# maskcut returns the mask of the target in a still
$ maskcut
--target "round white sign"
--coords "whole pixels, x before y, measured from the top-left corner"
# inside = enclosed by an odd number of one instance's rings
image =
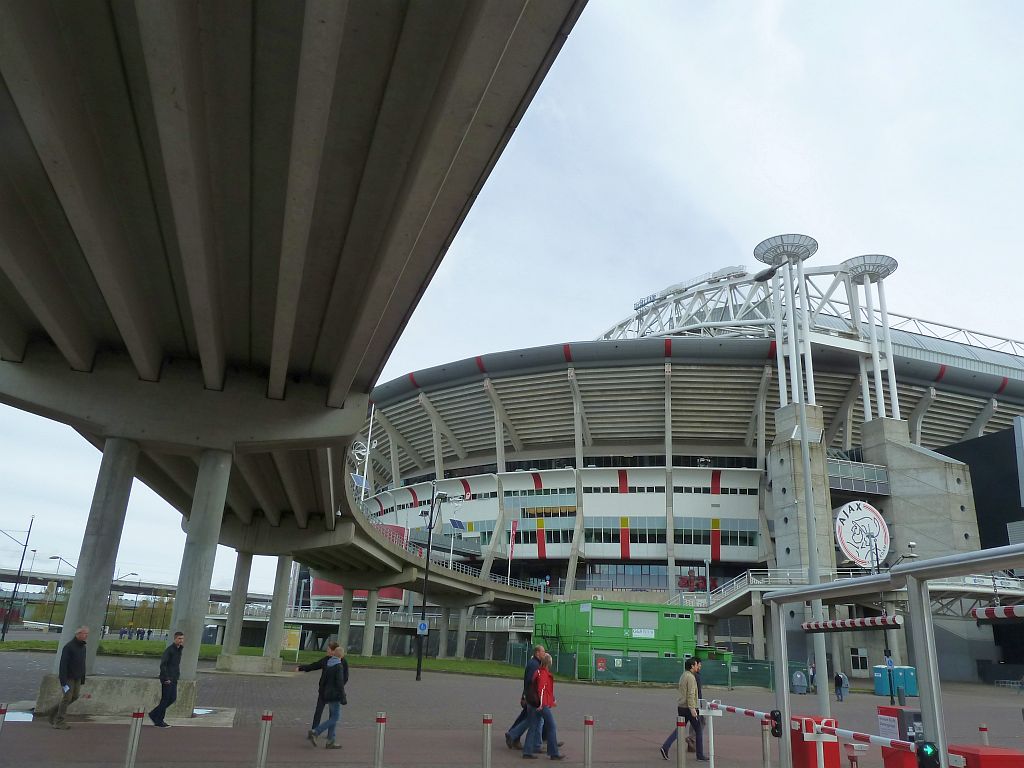
[[[846,504],[838,510],[835,523],[835,534],[840,549],[847,557],[858,565],[865,568],[879,567],[888,555],[890,547],[890,539],[887,525],[878,510],[865,501],[854,501]]]

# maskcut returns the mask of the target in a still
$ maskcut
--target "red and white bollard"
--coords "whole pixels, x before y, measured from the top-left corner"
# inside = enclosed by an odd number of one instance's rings
[[[379,710],[376,714],[376,736],[374,748],[374,755],[373,768],[383,768],[385,736],[385,732],[387,720],[386,712]]]
[[[482,768],[491,768],[491,742],[493,719],[492,714],[486,713],[483,716],[483,747]]]
[[[256,763],[256,768],[265,768],[268,756],[270,735],[273,719],[273,712],[269,710],[264,710],[261,716]]]
[[[677,716],[677,739],[676,743],[677,755],[677,768],[685,768],[687,747],[686,740],[686,722],[682,716]]]
[[[134,768],[135,765],[141,729],[145,715],[145,711],[136,709],[132,714],[130,724],[126,758],[123,768]]]
[[[763,768],[771,768],[771,739],[770,730],[772,721],[767,718],[762,718],[761,722],[762,750]]]
[[[0,731],[2,731],[3,724],[5,720],[8,708],[7,703],[0,703]]]
[[[979,734],[982,745],[989,746],[989,737],[988,728],[987,724],[983,723],[979,725]]]
[[[594,715],[586,715],[584,719],[584,768],[591,768],[593,757],[593,739],[594,719]]]

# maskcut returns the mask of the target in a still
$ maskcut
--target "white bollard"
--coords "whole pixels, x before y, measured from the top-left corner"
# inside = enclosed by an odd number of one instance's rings
[[[374,750],[374,757],[373,768],[383,768],[385,735],[385,731],[387,720],[386,712],[379,710],[376,714],[376,736]]]
[[[677,755],[677,768],[685,768],[687,747],[686,740],[686,722],[682,716],[677,716],[677,739],[676,743]]]
[[[771,768],[771,739],[770,730],[772,721],[766,718],[761,720],[762,736],[762,756],[764,768]]]
[[[256,764],[256,768],[265,768],[268,756],[270,735],[273,719],[273,712],[269,710],[264,710],[261,716],[260,729],[257,752]]]
[[[714,700],[712,701],[702,700],[698,703],[700,704],[699,714],[704,717],[707,726],[706,755],[709,761],[709,768],[714,768],[715,764],[714,733],[714,718],[723,715],[720,700]]]
[[[593,739],[594,715],[586,715],[584,721],[584,768],[592,768],[593,752]]]
[[[483,747],[482,768],[491,768],[491,743],[493,719],[492,714],[486,713],[483,716]]]
[[[989,737],[988,728],[987,724],[983,723],[979,725],[979,733],[982,745],[989,746]]]
[[[2,731],[3,724],[5,720],[8,708],[8,703],[0,703],[0,731]]]
[[[124,768],[134,768],[139,743],[139,739],[145,711],[136,709],[132,714],[132,718],[130,724],[127,750]]]

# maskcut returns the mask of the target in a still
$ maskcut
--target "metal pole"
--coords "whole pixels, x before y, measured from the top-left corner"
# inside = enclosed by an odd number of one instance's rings
[[[935,655],[934,629],[930,601],[928,582],[918,576],[906,575],[906,589],[910,614],[909,626],[913,641],[920,693],[920,702],[925,736],[926,740],[932,741],[938,746],[941,768],[948,768],[947,747],[937,662]]]
[[[865,291],[865,297],[868,314],[868,326],[875,389],[877,414],[879,418],[886,418],[886,414],[879,351],[871,285],[868,275],[864,274],[862,281]]]
[[[780,295],[780,278],[777,271],[772,279],[772,296],[774,312],[774,324],[777,370],[780,407],[784,407],[788,402],[786,379],[785,358],[783,347],[783,332],[782,305]]]
[[[824,758],[823,740],[820,737],[815,740],[815,745],[817,768],[826,768]]]
[[[272,725],[273,717],[273,712],[270,710],[264,710],[261,716],[260,729],[257,751],[256,768],[265,768],[269,749],[270,730]]]
[[[779,744],[779,758],[780,768],[793,768],[791,743],[787,737],[790,726],[791,711],[789,699],[788,674],[788,655],[785,626],[785,604],[771,602],[772,629],[774,652],[774,674],[776,709],[780,711],[783,734]]]
[[[133,711],[129,729],[128,743],[124,768],[134,768],[139,742],[140,733],[145,711],[137,709]]]
[[[677,731],[676,750],[677,748],[676,758],[677,768],[685,768],[686,762],[686,758],[687,746],[685,738],[686,734],[686,722],[681,716],[677,716]]]
[[[764,768],[771,768],[771,742],[770,727],[771,721],[767,719],[761,719],[762,733],[762,759]]]
[[[787,318],[789,322],[788,332],[789,336],[788,340],[791,387],[794,402],[803,402],[803,390],[800,371],[798,347],[796,338],[797,328],[795,313],[792,268],[792,264],[787,261],[785,269],[785,278],[784,282],[787,307]]]
[[[493,720],[492,714],[486,713],[483,716],[482,768],[491,768],[492,761],[491,758],[491,740]]]
[[[887,311],[883,279],[879,279],[877,283],[879,300],[879,305],[882,322],[883,340],[887,362],[888,382],[893,418],[899,420],[901,416],[897,390],[889,320]]]
[[[983,723],[979,725],[979,734],[981,742],[984,746],[989,746],[989,735],[988,728],[987,724]]]
[[[584,719],[584,768],[592,768],[593,754],[593,739],[594,715],[586,715]]]
[[[362,486],[360,500],[365,500],[369,482],[369,477],[368,468],[370,460],[370,454],[373,447],[372,438],[373,426],[375,411],[375,404],[372,404],[369,422],[367,438],[367,448],[363,476],[364,480]]]
[[[709,761],[709,768],[714,768],[715,762],[714,732],[714,728],[713,724],[715,719],[714,714],[709,712],[706,718],[707,728],[707,751],[706,756]]]
[[[22,576],[24,561],[29,542],[34,521],[34,515],[30,517],[30,523],[23,546],[18,570],[10,598],[7,612],[5,615],[0,633],[0,641],[6,640],[6,636],[8,631],[18,589]]]
[[[376,734],[374,747],[373,768],[383,768],[383,762],[385,738],[385,731],[387,719],[385,710],[376,712]]]
[[[436,479],[432,484],[431,498],[428,516],[428,535],[422,601],[420,622],[426,621],[426,613],[431,557],[433,522],[435,501],[437,497],[436,484]],[[417,650],[416,681],[421,681],[422,664],[425,640],[429,635],[417,635]]]
[[[0,730],[1,732],[5,720],[8,709],[8,703],[0,703]]]
[[[803,345],[806,374],[807,400],[812,405],[816,404],[811,349],[809,312],[808,305],[809,301],[806,278],[802,259],[797,259],[798,281],[800,295],[801,315],[803,327]]]

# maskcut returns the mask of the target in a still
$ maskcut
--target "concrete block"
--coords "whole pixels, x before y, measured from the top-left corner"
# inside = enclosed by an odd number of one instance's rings
[[[272,674],[281,673],[283,666],[283,660],[279,657],[251,656],[220,654],[216,661],[216,667],[218,671],[247,674]]]
[[[81,690],[79,699],[69,706],[68,715],[119,715],[130,716],[137,707],[149,711],[159,703],[161,695],[161,682],[156,678],[124,677],[96,675],[87,678]],[[178,699],[166,714],[172,718],[192,718],[197,696],[197,685],[195,680],[181,680],[178,684]],[[58,703],[60,696],[59,678],[53,674],[45,674],[42,680],[35,707],[37,712],[47,711]]]

